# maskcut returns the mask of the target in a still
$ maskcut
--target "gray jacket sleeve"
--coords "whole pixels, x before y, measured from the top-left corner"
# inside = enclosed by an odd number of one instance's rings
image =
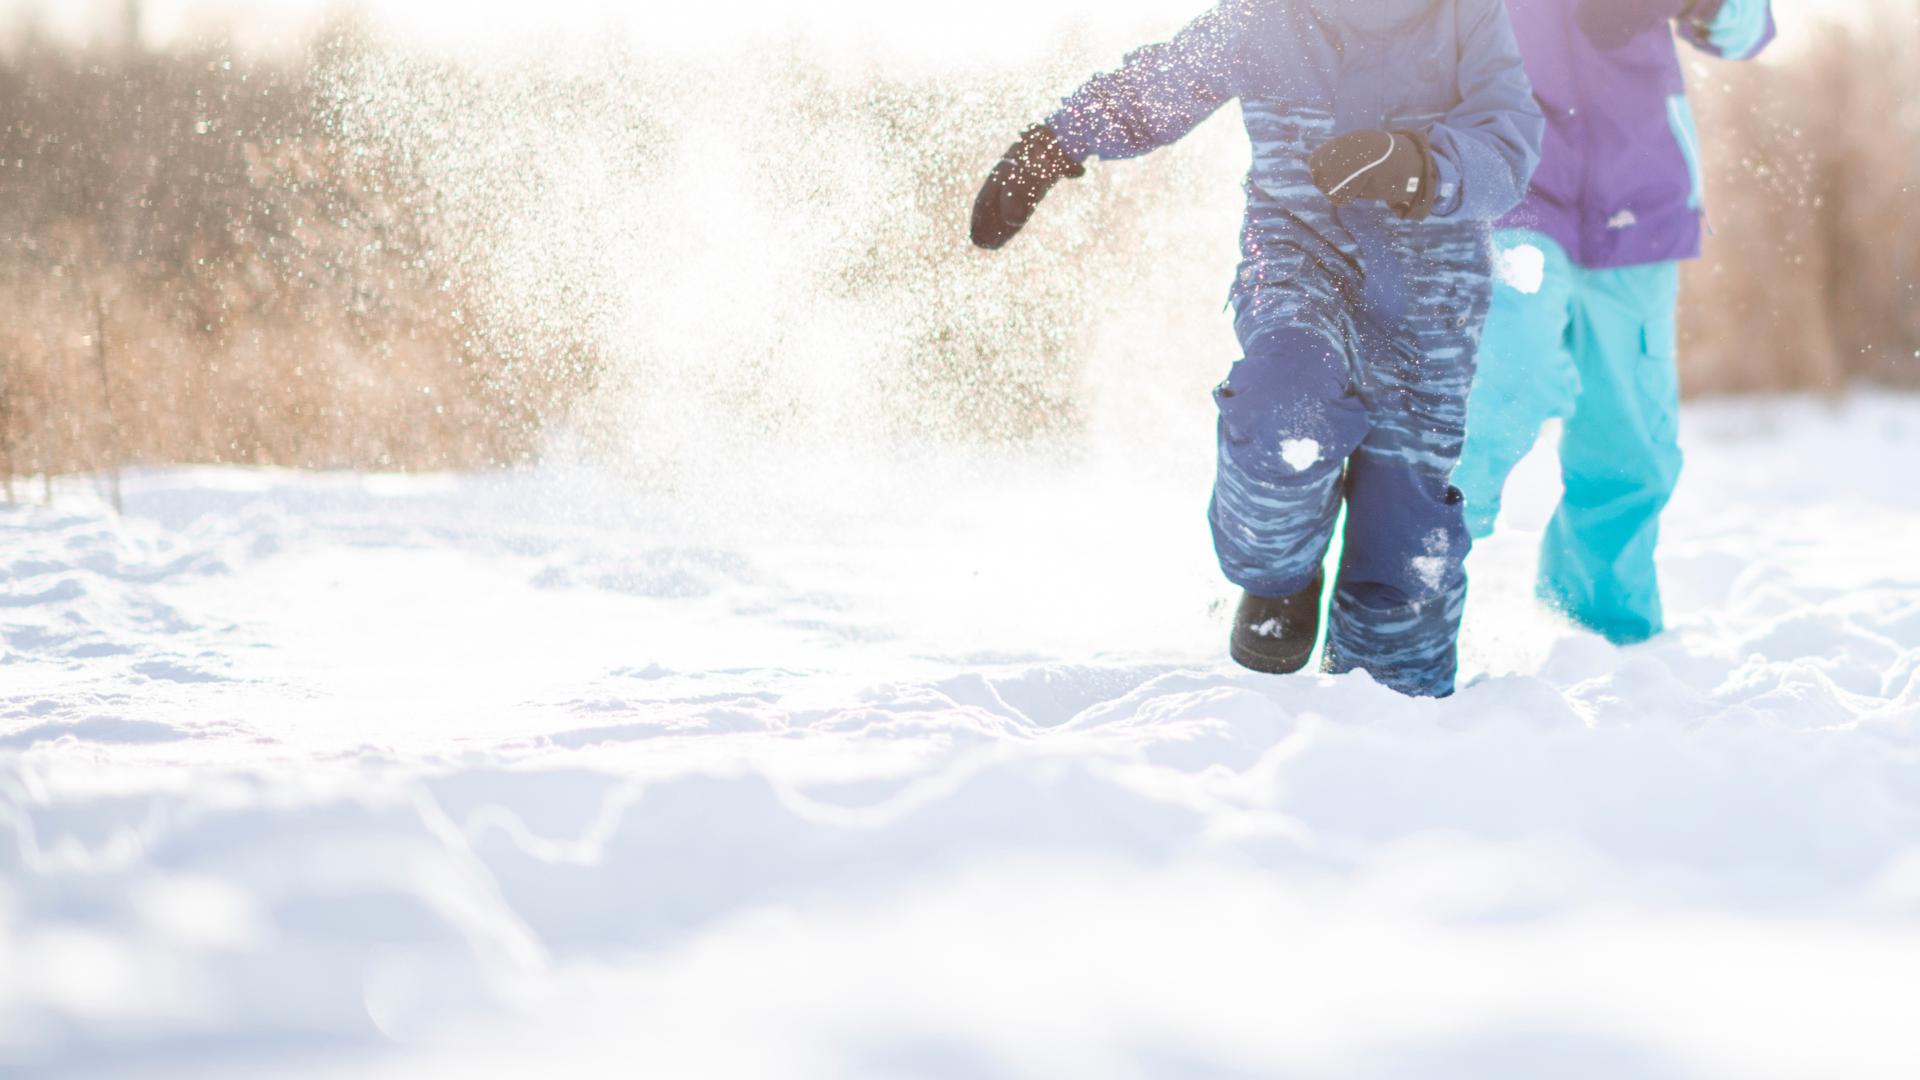
[[[1545,120],[1523,70],[1520,52],[1502,0],[1465,0],[1461,3],[1459,79],[1462,102],[1427,132],[1438,168],[1442,195],[1433,220],[1496,220],[1521,202],[1540,159]]]
[[[1138,157],[1183,137],[1234,96],[1232,72],[1235,47],[1233,22],[1222,8],[1215,8],[1195,19],[1168,41],[1129,52],[1119,70],[1094,76],[1073,93],[1046,122],[1065,151],[1076,160],[1094,157],[1110,160]]]

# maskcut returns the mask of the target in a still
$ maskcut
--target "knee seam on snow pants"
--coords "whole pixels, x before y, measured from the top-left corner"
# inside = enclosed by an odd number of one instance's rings
[[[1319,334],[1300,330],[1265,336],[1261,344],[1272,350],[1238,360],[1214,393],[1225,451],[1240,470],[1262,482],[1285,483],[1324,465],[1338,465],[1363,442],[1371,426],[1365,407],[1353,390],[1345,356]]]

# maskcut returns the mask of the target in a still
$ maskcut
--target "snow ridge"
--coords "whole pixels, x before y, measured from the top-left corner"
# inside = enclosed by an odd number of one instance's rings
[[[557,469],[496,477],[361,478],[215,469],[135,474],[119,521],[71,493],[59,507],[0,511],[0,1061],[11,1075],[648,1075],[774,1077],[1538,1076],[1685,1077],[1908,1076],[1920,1060],[1903,1033],[1920,930],[1920,585],[1904,540],[1920,531],[1920,495],[1867,498],[1920,434],[1920,402],[1863,396],[1837,416],[1815,403],[1761,402],[1689,410],[1689,471],[1664,530],[1671,632],[1620,650],[1527,603],[1531,552],[1552,501],[1550,460],[1518,476],[1500,532],[1474,552],[1465,688],[1447,701],[1407,700],[1358,675],[1256,676],[1221,658],[1228,593],[1211,578],[1203,530],[1153,532],[1191,502],[1190,490],[1061,471],[1026,502],[1005,476],[943,491],[952,515],[889,534],[865,520],[779,539],[711,531],[606,479]],[[1117,601],[1035,558],[1033,536],[1095,527],[1118,540],[1098,574],[1168,568]]]

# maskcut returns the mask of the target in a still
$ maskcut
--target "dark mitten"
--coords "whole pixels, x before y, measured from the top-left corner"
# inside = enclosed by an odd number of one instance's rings
[[[1577,25],[1595,45],[1604,50],[1618,49],[1669,20],[1681,17],[1694,6],[1692,0],[1582,0],[1577,9],[1575,17]]]
[[[971,238],[975,245],[988,250],[999,250],[1026,223],[1038,202],[1060,178],[1077,178],[1085,173],[1084,165],[1069,158],[1045,123],[1030,127],[994,166],[976,199],[972,213]]]
[[[1384,202],[1400,218],[1413,221],[1424,220],[1432,210],[1437,195],[1438,171],[1425,134],[1416,131],[1365,129],[1342,135],[1323,145],[1310,156],[1308,164],[1314,183],[1337,207],[1344,208],[1363,198]]]

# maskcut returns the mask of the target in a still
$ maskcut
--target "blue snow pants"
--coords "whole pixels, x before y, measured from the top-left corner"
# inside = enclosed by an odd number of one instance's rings
[[[1217,555],[1227,579],[1257,596],[1286,597],[1305,588],[1326,556],[1343,501],[1347,512],[1339,569],[1329,607],[1323,667],[1332,673],[1364,668],[1380,683],[1410,695],[1445,696],[1455,687],[1458,630],[1467,590],[1462,562],[1470,546],[1459,495],[1448,483],[1461,446],[1477,342],[1488,304],[1490,277],[1485,226],[1388,223],[1373,234],[1399,255],[1393,278],[1405,285],[1384,301],[1360,271],[1366,259],[1328,247],[1303,252],[1295,219],[1302,211],[1255,205],[1249,209],[1244,260],[1232,300],[1243,355],[1214,394],[1220,414],[1216,479],[1210,513]],[[1323,235],[1339,228],[1331,220],[1307,223]]]
[[[1473,537],[1484,537],[1493,530],[1502,488],[1510,471],[1534,444],[1541,424],[1557,416],[1565,420],[1559,451],[1566,492],[1543,537],[1536,591],[1542,600],[1619,645],[1640,641],[1662,631],[1663,619],[1654,561],[1659,519],[1681,472],[1682,455],[1677,443],[1678,387],[1674,344],[1679,265],[1671,261],[1601,271],[1576,266],[1552,239],[1529,230],[1498,230],[1494,240],[1500,264],[1469,409],[1466,445],[1453,481],[1466,498],[1466,518]]]

